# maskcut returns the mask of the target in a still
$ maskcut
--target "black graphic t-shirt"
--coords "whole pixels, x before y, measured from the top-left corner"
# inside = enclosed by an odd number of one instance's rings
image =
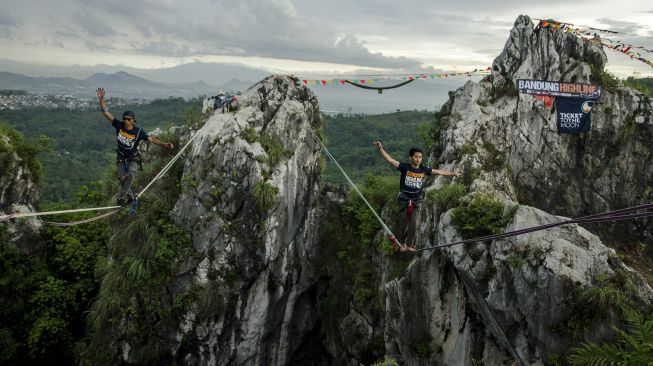
[[[421,164],[418,168],[414,168],[410,163],[400,163],[397,169],[401,172],[400,185],[400,189],[409,199],[416,200],[421,199],[422,189],[422,185],[426,176],[432,174],[432,168]]]
[[[117,149],[118,157],[125,158],[138,156],[138,146],[139,142],[148,138],[148,133],[138,127],[134,126],[134,128],[130,130],[125,130],[124,122],[114,118],[112,124],[116,130],[117,136]]]

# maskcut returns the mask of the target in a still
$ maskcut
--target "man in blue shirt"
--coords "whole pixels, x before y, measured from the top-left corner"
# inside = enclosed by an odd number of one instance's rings
[[[415,251],[413,247],[416,229],[419,223],[419,207],[424,194],[423,193],[422,186],[426,175],[460,176],[463,174],[444,170],[433,169],[429,166],[422,165],[423,152],[417,148],[411,148],[409,151],[409,157],[410,163],[400,163],[392,158],[384,149],[381,141],[374,141],[373,143],[381,155],[388,163],[401,172],[400,183],[400,191],[397,197],[397,203],[399,207],[399,228],[397,238],[402,245],[399,251]]]
[[[119,179],[122,189],[117,202],[121,205],[131,202],[135,199],[135,195],[131,187],[135,173],[140,166],[140,155],[138,151],[138,146],[139,142],[144,140],[171,149],[174,147],[172,143],[165,143],[159,140],[156,136],[150,135],[145,131],[135,125],[135,113],[131,111],[124,111],[121,121],[117,119],[110,113],[105,100],[105,92],[104,88],[97,88],[97,94],[102,112],[105,117],[112,125],[116,129],[117,143],[117,178]]]

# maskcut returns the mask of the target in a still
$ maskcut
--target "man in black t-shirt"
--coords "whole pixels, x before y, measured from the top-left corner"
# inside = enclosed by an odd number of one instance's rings
[[[135,199],[135,195],[131,187],[135,173],[140,166],[140,156],[138,150],[138,146],[139,142],[144,140],[171,149],[174,147],[172,143],[165,143],[159,140],[156,136],[150,135],[145,131],[135,125],[135,114],[131,111],[124,111],[121,121],[117,119],[110,113],[105,100],[105,92],[104,88],[97,88],[97,94],[102,112],[105,117],[112,125],[116,129],[117,143],[117,178],[119,179],[122,189],[117,202],[122,205]]]
[[[397,198],[397,203],[399,207],[399,229],[397,234],[399,242],[402,243],[400,251],[413,251],[414,240],[416,229],[419,223],[419,208],[423,195],[422,185],[427,175],[461,176],[461,173],[457,173],[445,170],[439,170],[433,169],[429,166],[422,165],[423,152],[417,148],[411,148],[409,151],[409,157],[410,163],[400,163],[392,158],[384,149],[381,141],[374,141],[373,143],[382,156],[388,163],[401,172],[400,183],[400,191]]]

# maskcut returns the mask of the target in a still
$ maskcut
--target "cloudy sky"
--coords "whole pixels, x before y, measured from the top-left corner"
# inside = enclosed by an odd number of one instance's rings
[[[37,64],[94,66],[98,64],[123,65],[139,68],[169,67],[196,61],[238,63],[278,72],[346,72],[356,70],[382,70],[393,72],[430,69],[463,71],[489,65],[502,49],[514,20],[521,13],[535,18],[551,18],[579,25],[610,29],[623,33],[612,38],[653,48],[653,2],[641,0],[586,1],[552,0],[526,3],[522,0],[472,1],[408,0],[332,0],[328,1],[302,0],[49,0],[0,0],[0,58]],[[652,68],[607,49],[609,69],[621,76],[653,76]],[[645,58],[653,59],[653,54],[643,54]]]

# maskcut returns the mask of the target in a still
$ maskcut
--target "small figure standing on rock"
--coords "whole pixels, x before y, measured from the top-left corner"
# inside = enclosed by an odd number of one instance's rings
[[[171,143],[165,143],[161,141],[154,135],[150,135],[145,131],[135,125],[135,113],[131,111],[125,111],[122,116],[122,121],[117,119],[110,113],[105,100],[105,89],[100,87],[97,91],[100,107],[103,114],[116,130],[117,138],[117,158],[116,162],[117,172],[117,177],[120,182],[122,189],[118,199],[118,205],[124,205],[131,202],[135,211],[135,202],[136,197],[131,187],[135,173],[139,169],[141,162],[138,147],[139,142],[143,140],[171,149],[175,146]]]
[[[429,166],[422,165],[423,151],[417,148],[411,148],[409,151],[409,157],[410,163],[400,163],[392,158],[384,149],[381,141],[374,141],[373,143],[381,155],[388,163],[401,172],[400,183],[400,191],[397,197],[397,202],[399,209],[399,222],[398,239],[401,244],[400,251],[404,252],[409,251],[414,251],[414,242],[416,229],[419,224],[419,208],[424,195],[422,187],[426,175],[459,176],[463,174],[450,171],[433,169]]]
[[[217,95],[207,98],[207,103],[211,103],[210,105],[213,109],[222,113],[229,112],[234,112],[239,109],[238,98],[242,94],[238,91],[235,95],[227,95],[223,90],[219,90]]]

